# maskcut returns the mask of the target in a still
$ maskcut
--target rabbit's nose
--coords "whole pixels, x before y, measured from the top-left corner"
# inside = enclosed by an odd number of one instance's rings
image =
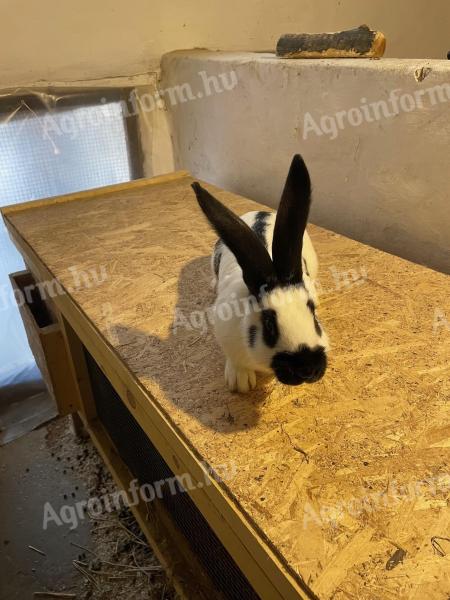
[[[327,361],[324,348],[320,347],[316,347],[312,349],[302,345],[297,352],[285,352],[277,353],[273,358],[272,363],[272,367],[278,379],[283,383],[291,385],[298,385],[305,382],[312,383],[322,378],[326,370]]]
[[[311,365],[300,369],[300,374],[303,379],[308,382],[313,382],[317,381],[322,378],[325,372],[325,368],[321,366],[313,366]]]

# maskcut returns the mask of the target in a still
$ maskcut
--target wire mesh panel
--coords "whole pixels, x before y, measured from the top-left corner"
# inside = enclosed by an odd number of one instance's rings
[[[2,205],[63,194],[126,181],[131,179],[127,147],[126,131],[120,102],[114,102],[106,105],[83,106],[51,113],[35,113],[23,108],[17,117],[0,126],[0,201]]]
[[[218,591],[228,600],[258,600],[259,597],[186,492],[180,489],[175,494],[173,486],[159,484],[165,480],[173,480],[174,475],[157,450],[122,401],[89,352],[85,348],[85,354],[98,417],[108,432],[122,459],[141,485],[158,483],[162,493],[161,499],[177,528],[185,537]]]

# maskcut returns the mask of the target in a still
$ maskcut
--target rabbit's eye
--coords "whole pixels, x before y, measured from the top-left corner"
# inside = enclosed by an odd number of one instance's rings
[[[266,309],[261,312],[261,317],[263,332],[263,338],[267,346],[273,348],[276,344],[278,340],[279,334],[276,311],[272,309]]]

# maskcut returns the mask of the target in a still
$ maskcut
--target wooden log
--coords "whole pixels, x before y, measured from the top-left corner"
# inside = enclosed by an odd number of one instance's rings
[[[278,57],[289,58],[374,58],[383,56],[386,45],[386,39],[382,32],[372,30],[366,25],[362,25],[356,28],[335,33],[299,34],[285,34],[281,36],[277,44],[276,52]]]

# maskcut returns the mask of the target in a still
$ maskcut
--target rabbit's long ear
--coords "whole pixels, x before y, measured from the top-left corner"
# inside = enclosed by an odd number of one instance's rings
[[[276,282],[274,267],[268,252],[255,233],[246,223],[215,198],[196,181],[191,185],[195,192],[200,207],[219,236],[234,255],[243,272],[243,279],[252,294],[256,296],[261,292],[261,288],[266,285],[272,287]]]
[[[297,154],[293,158],[284,188],[277,213],[272,246],[272,254],[275,271],[280,283],[291,284],[301,283],[302,278],[302,251],[303,237],[307,222],[311,199],[311,185],[308,170],[301,156]]]

